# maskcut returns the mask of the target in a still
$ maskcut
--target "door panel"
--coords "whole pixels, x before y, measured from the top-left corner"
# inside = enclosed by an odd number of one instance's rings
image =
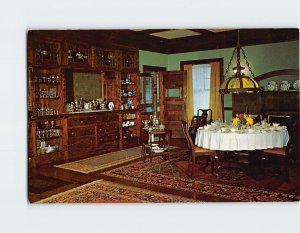
[[[160,81],[160,117],[161,121],[168,129],[172,130],[172,138],[184,138],[184,136],[181,125],[181,120],[186,120],[186,71],[165,71],[161,72]]]

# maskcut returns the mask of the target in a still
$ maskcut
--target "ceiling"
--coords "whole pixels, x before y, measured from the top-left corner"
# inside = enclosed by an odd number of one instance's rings
[[[216,49],[235,47],[237,43],[238,33],[239,32],[241,46],[245,46],[263,44],[291,41],[299,40],[299,29],[153,29],[143,30],[139,30],[132,30],[134,34],[138,34],[146,40],[153,41],[153,43],[160,43],[164,45],[163,52],[168,54]]]
[[[222,29],[138,29],[106,30],[58,30],[30,31],[31,34],[45,34],[52,37],[53,36],[63,39],[68,38],[72,40],[88,41],[89,42],[101,46],[116,45],[126,47],[132,47],[143,50],[169,54],[188,52],[227,48],[235,47],[237,43],[238,31],[239,31],[240,42],[241,46],[246,46],[273,43],[291,41],[299,41],[299,29],[295,28],[257,29],[227,29]]]

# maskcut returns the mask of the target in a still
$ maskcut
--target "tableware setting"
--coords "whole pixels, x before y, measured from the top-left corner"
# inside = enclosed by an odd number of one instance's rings
[[[255,124],[251,126],[242,127],[240,128],[236,125],[229,125],[225,124],[221,125],[212,124],[197,128],[200,130],[203,130],[215,132],[220,133],[234,133],[243,134],[248,133],[253,134],[262,133],[266,133],[274,131],[280,131],[286,129],[286,126],[282,126],[278,123],[272,123],[262,122],[262,124],[258,123]]]
[[[160,146],[157,144],[152,144],[151,150],[155,153],[160,153],[164,152],[167,148],[158,147]]]

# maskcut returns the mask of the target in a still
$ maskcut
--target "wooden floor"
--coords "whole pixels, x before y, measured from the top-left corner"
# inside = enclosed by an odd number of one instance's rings
[[[43,166],[33,169],[29,169],[28,176],[28,198],[30,203],[35,202],[48,197],[71,189],[96,180],[101,179],[119,183],[120,182],[117,178],[105,176],[102,171],[98,171],[87,174],[77,172],[69,170],[63,169],[48,165],[49,166]],[[165,188],[151,187],[151,190],[159,192],[172,194],[182,196],[188,196],[188,194],[178,190]],[[177,146],[184,148],[186,147],[185,141],[179,140],[173,140],[172,145]],[[128,185],[144,188],[135,183],[130,183],[130,180],[126,183],[122,182],[123,184]]]

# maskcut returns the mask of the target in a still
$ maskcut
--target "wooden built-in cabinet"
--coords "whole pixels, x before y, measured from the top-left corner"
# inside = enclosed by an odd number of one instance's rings
[[[30,120],[28,126],[28,140],[29,165],[32,167],[39,165],[42,165],[58,161],[67,160],[66,145],[66,135],[65,130],[66,120],[61,116],[48,116],[46,117],[41,117],[35,118]]]
[[[125,48],[99,46],[87,41],[73,40],[64,37],[52,38],[50,34],[28,33],[28,137],[29,165],[33,167],[37,166],[82,158],[139,145],[139,139],[141,123],[139,105],[139,79],[138,50]],[[114,103],[114,109],[105,111],[79,112],[71,113],[67,112],[67,104],[75,97],[69,94],[70,86],[69,77],[73,72],[94,73],[101,75],[103,97],[106,101]]]
[[[67,148],[68,154],[68,158],[71,159],[82,157],[86,155],[100,154],[103,153],[118,150],[120,146],[119,115],[117,111],[113,112],[107,112],[95,113],[79,114],[67,115],[68,140],[67,138],[68,144]]]

